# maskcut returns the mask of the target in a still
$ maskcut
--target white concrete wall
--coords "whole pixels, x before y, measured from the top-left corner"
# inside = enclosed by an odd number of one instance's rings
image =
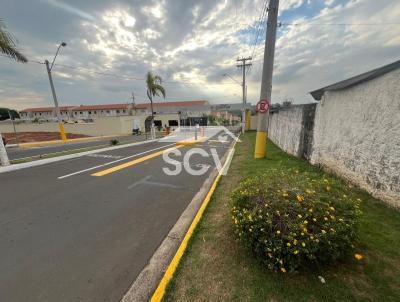
[[[313,151],[311,159],[312,164],[319,164],[348,179],[368,191],[373,195],[384,200],[393,205],[400,206],[400,69],[377,78],[341,91],[327,92],[317,108],[315,121]]]
[[[132,133],[134,119],[138,120],[142,131],[144,132],[146,115],[141,115],[137,116],[104,117],[95,118],[93,123],[84,123],[64,124],[67,133],[81,134],[93,136],[123,135]],[[17,132],[55,132],[59,131],[57,122],[49,122],[47,123],[16,123],[16,128]],[[178,114],[161,114],[155,116],[155,120],[161,120],[163,125],[168,125],[168,120],[178,120]],[[11,133],[14,131],[11,121],[6,121],[4,122],[0,122],[0,133]]]
[[[287,109],[282,109],[275,113],[270,114],[269,126],[268,131],[268,137],[283,150],[288,153],[296,156],[300,156],[300,148],[302,133],[303,107],[298,106],[293,106]]]

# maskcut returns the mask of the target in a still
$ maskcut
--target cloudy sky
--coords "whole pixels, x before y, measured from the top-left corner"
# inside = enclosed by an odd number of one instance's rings
[[[166,101],[200,99],[205,99],[213,103],[227,103],[240,102],[242,87],[222,74],[227,73],[240,82],[240,71],[236,66],[236,57],[253,55],[253,66],[248,75],[248,100],[255,104],[259,97],[265,31],[261,32],[256,44],[256,35],[264,0],[101,0],[0,0],[0,17],[19,41],[19,48],[32,61],[28,64],[18,64],[0,55],[0,107],[6,106],[18,109],[51,105],[52,101],[48,80],[44,65],[39,63],[47,59],[51,60],[59,43],[64,40],[68,45],[62,49],[53,71],[55,84],[60,103],[66,105],[129,102],[133,91],[138,103],[147,101],[143,77],[149,69],[163,77],[167,93]],[[292,99],[297,103],[311,102],[309,91],[400,59],[400,0],[281,0],[279,20],[283,23],[278,32],[273,93],[273,102],[281,102],[285,99]]]

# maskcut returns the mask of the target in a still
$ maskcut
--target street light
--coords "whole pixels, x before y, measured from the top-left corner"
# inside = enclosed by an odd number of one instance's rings
[[[54,63],[59,52],[61,47],[65,47],[67,44],[63,41],[58,47],[55,55],[53,60],[51,64],[51,66],[49,66],[49,61],[45,59],[45,63],[49,79],[51,89],[54,102],[56,111],[57,120],[59,125],[60,133],[61,138],[64,143],[67,139],[65,132],[64,126],[61,119],[61,116],[59,107],[55,90],[52,78],[51,70],[52,70]]]

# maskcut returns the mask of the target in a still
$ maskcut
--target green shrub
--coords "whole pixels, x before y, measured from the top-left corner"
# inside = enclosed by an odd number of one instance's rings
[[[282,173],[282,177],[275,177],[280,181],[272,181],[263,175],[244,180],[232,194],[232,216],[235,232],[239,237],[270,270],[285,272],[291,272],[322,265],[330,264],[351,254],[357,233],[358,219],[360,215],[359,204],[362,200],[356,200],[343,193],[343,189],[337,189],[326,179],[313,180],[305,175],[294,172],[289,176]]]

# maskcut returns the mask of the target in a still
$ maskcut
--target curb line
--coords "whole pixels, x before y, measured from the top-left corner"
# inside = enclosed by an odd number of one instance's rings
[[[187,246],[189,240],[193,232],[201,218],[214,192],[222,173],[221,174],[216,167],[206,179],[199,190],[168,233],[142,270],[133,282],[130,287],[119,302],[143,302],[151,299],[155,299],[155,290],[161,294],[158,298],[159,300],[150,300],[152,301],[159,301],[163,298],[166,288],[172,277]],[[222,171],[227,171],[230,156],[228,151],[221,160],[223,164]],[[236,142],[232,144],[232,149],[234,149]]]
[[[104,152],[114,150],[130,147],[138,145],[145,144],[158,141],[158,139],[150,140],[121,145],[97,149],[89,151],[82,152],[65,155],[58,156],[50,158],[35,160],[37,161],[29,161],[31,162],[13,164],[8,166],[0,166],[0,174],[23,169],[33,167],[40,166],[42,165],[69,159],[77,158],[82,156]]]
[[[221,174],[218,174],[212,185],[195,217],[183,239],[176,253],[168,267],[165,273],[152,297],[150,302],[159,302],[163,299],[166,289],[166,288],[173,276],[187,247],[189,241],[194,231],[201,219],[203,215],[205,210],[209,203],[214,192],[221,177]]]

